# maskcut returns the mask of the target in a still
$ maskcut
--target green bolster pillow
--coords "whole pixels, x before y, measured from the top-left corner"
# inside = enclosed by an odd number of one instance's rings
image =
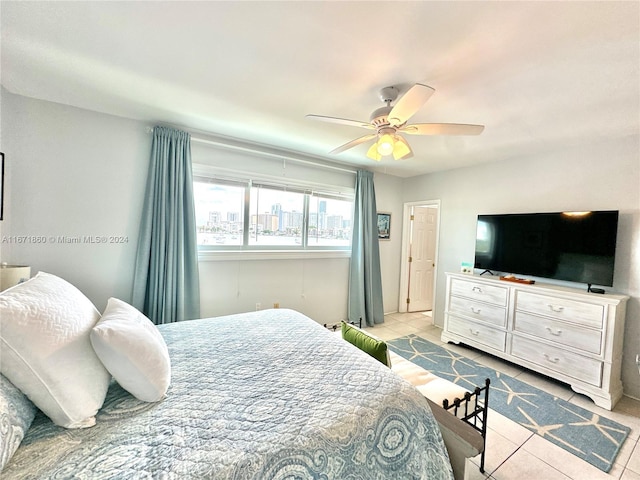
[[[360,329],[345,322],[342,322],[342,338],[368,354],[388,367],[390,366],[387,348],[387,344],[383,341],[372,336]]]

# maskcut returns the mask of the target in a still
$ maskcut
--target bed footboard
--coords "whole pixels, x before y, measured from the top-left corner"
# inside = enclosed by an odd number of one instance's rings
[[[443,399],[443,409],[451,413],[466,423],[479,433],[482,439],[482,446],[480,464],[480,472],[484,473],[485,450],[486,442],[487,414],[488,408],[490,380],[486,378],[484,387],[476,387],[473,392],[467,392],[463,398],[456,398],[451,404],[448,399]]]
[[[440,429],[445,446],[447,449],[455,480],[464,480],[466,477],[465,472],[466,462],[467,458],[472,458],[484,452],[484,441],[479,432],[467,423],[458,418],[454,417],[451,413],[443,409],[441,405],[437,404],[425,397],[429,404]]]

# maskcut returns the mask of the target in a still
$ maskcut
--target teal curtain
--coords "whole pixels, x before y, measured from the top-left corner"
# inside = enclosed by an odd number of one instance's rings
[[[133,292],[133,305],[157,324],[169,323],[182,320],[198,318],[200,314],[200,304],[196,230],[193,191],[190,137],[188,133],[164,127],[154,127],[149,173],[148,176],[135,265]]]
[[[382,287],[378,237],[375,191],[372,172],[360,170],[357,173],[354,206],[353,232],[349,279],[348,314],[349,321],[357,323],[361,317],[365,326],[373,326],[384,322],[384,314],[382,296]]]

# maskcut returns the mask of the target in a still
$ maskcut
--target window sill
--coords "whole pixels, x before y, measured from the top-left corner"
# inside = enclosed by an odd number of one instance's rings
[[[198,262],[221,261],[254,260],[279,260],[304,259],[350,258],[351,253],[350,250],[242,250],[211,250],[207,251],[198,251]]]

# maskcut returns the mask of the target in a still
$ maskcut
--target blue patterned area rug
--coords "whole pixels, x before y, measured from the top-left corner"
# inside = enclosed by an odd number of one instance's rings
[[[490,408],[515,421],[526,428],[593,465],[605,472],[610,470],[621,447],[630,432],[630,428],[596,414],[495,370],[477,363],[466,357],[444,348],[415,335],[410,335],[387,342],[393,351],[438,376],[449,380],[470,390],[484,384],[484,379],[489,378],[491,382],[489,401]],[[487,426],[491,427],[491,418],[489,414]]]

